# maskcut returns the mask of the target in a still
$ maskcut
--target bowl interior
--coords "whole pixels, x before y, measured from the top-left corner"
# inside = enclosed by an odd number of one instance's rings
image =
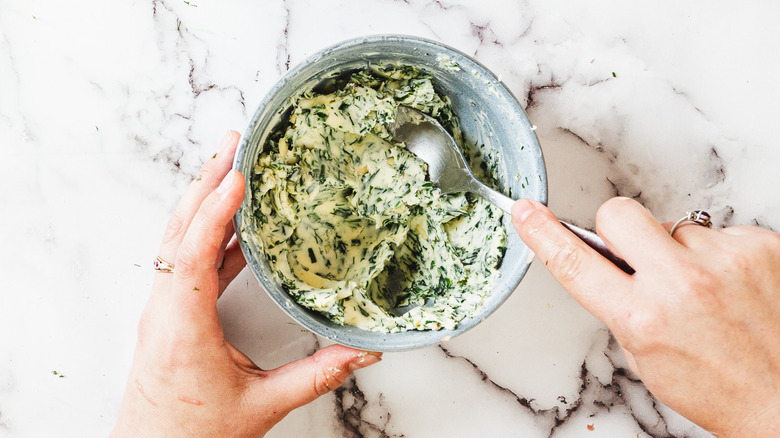
[[[539,143],[524,111],[512,94],[491,72],[465,54],[433,41],[408,36],[376,36],[347,41],[319,52],[292,70],[272,89],[255,114],[239,146],[234,165],[247,179],[247,191],[244,202],[235,217],[236,228],[241,234],[240,242],[250,268],[274,301],[287,313],[306,328],[337,343],[371,351],[392,351],[413,349],[436,344],[468,330],[488,316],[507,299],[527,271],[529,250],[516,235],[508,215],[503,220],[507,235],[507,249],[500,268],[501,276],[477,315],[462,320],[456,330],[424,331],[411,331],[399,333],[379,333],[336,324],[320,314],[298,305],[281,287],[257,243],[245,237],[256,232],[252,216],[253,200],[248,181],[257,158],[267,138],[284,120],[289,113],[292,98],[308,88],[316,87],[326,91],[348,72],[379,65],[412,65],[433,75],[436,91],[451,98],[454,113],[459,119],[465,142],[485,144],[489,163],[498,160],[500,190],[511,196],[530,198],[546,203],[547,197],[546,173]]]

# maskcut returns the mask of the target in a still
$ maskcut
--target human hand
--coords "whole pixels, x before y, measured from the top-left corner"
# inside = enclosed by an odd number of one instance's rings
[[[262,370],[226,340],[217,311],[217,299],[245,264],[231,220],[243,200],[245,185],[242,175],[230,167],[240,136],[232,130],[223,139],[218,153],[204,164],[199,176],[188,188],[169,223],[158,256],[175,264],[174,274],[156,272],[151,295],[139,324],[136,350],[119,417],[111,436],[152,436],[255,437],[263,435],[289,412],[340,386],[354,370],[370,365],[380,360],[382,354],[365,352],[337,345],[327,347],[308,357],[270,371]]]
[[[597,213],[597,231],[611,249],[637,270],[634,275],[626,274],[588,247],[562,226],[548,209],[537,202],[522,200],[516,202],[512,209],[513,222],[518,233],[557,279],[581,305],[606,324],[621,346],[630,366],[652,393],[671,408],[720,437],[780,437],[780,246],[780,235],[758,227],[738,226],[715,230],[689,225],[678,228],[673,238],[669,235],[670,224],[659,224],[644,207],[629,198],[615,198],[604,204]]]

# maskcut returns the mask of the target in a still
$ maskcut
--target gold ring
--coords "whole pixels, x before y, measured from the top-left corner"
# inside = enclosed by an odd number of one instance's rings
[[[161,257],[157,256],[153,264],[154,270],[164,273],[174,273],[174,265],[162,259]]]

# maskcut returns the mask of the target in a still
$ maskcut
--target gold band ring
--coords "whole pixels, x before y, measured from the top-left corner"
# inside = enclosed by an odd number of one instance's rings
[[[154,270],[164,273],[174,273],[174,265],[162,259],[161,257],[157,256],[153,264]]]

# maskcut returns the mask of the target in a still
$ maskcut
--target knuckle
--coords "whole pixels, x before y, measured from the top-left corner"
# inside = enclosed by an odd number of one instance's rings
[[[620,197],[616,197],[608,200],[601,205],[597,211],[596,218],[597,223],[602,224],[607,224],[620,218],[625,216],[636,209],[640,205],[631,199]]]
[[[775,257],[780,257],[780,234],[771,232],[766,233],[762,232],[760,233],[756,233],[756,236],[759,242],[760,248],[763,252],[773,255]]]
[[[209,338],[202,336],[201,332],[197,330],[186,330],[172,326],[164,337],[164,341],[160,344],[161,350],[158,355],[161,359],[162,364],[173,369],[184,369],[190,367],[199,362],[202,353],[206,348],[211,346]]]
[[[552,271],[555,276],[561,283],[567,284],[576,283],[587,269],[587,264],[589,256],[584,249],[578,246],[568,246],[559,248],[552,253],[548,262],[548,268]]]
[[[175,267],[175,272],[183,278],[191,278],[195,276],[199,269],[200,264],[199,259],[188,245],[182,245],[177,252]]]
[[[520,230],[521,236],[533,246],[541,246],[549,239],[546,237],[549,233],[549,226],[556,220],[543,210],[533,210],[523,222],[523,226]]]
[[[319,368],[315,374],[314,385],[314,391],[318,397],[338,388],[345,382],[349,372],[340,367],[326,365]]]
[[[549,221],[550,219],[544,210],[539,209],[535,209],[529,213],[528,217],[524,220],[524,224],[529,225],[526,227],[532,230],[540,227]]]
[[[175,241],[180,238],[186,230],[187,224],[185,220],[178,215],[179,214],[174,213],[169,220],[163,238],[163,244],[167,244]]]
[[[755,256],[750,253],[746,253],[742,251],[737,251],[731,250],[724,254],[726,266],[733,269],[737,272],[743,273],[744,272],[749,272],[756,264]]]
[[[625,349],[633,353],[646,352],[654,348],[663,337],[659,331],[662,324],[655,312],[647,311],[629,313],[625,318],[623,324],[625,328],[623,338],[620,342]]]
[[[191,356],[187,353],[189,340],[175,335],[170,338],[166,347],[160,351],[158,356],[161,360],[161,365],[169,369],[185,369],[192,363]]]
[[[200,180],[208,180],[212,178],[214,173],[214,170],[212,164],[212,160],[207,160],[206,162],[201,168],[199,172],[199,176]]]
[[[539,257],[543,258],[546,266],[561,283],[568,284],[575,282],[585,274],[590,257],[587,251],[571,239],[556,237],[555,227],[561,226],[555,218],[543,210],[537,210],[530,213],[524,222],[524,237]]]
[[[713,293],[719,289],[717,282],[718,278],[711,272],[709,268],[697,263],[684,263],[680,271],[682,274],[677,280],[681,286],[679,293],[680,293],[681,299],[694,300],[699,303],[705,302],[713,298]]]
[[[137,342],[140,344],[145,344],[150,335],[152,330],[150,326],[151,326],[151,322],[149,317],[145,311],[141,317],[137,326],[136,332],[137,334]]]

